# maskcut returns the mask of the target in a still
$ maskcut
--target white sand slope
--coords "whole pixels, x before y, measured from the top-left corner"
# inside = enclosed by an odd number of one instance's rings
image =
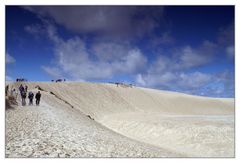
[[[67,83],[23,83],[28,85],[30,90],[37,91],[36,86],[41,86],[43,96],[41,106],[19,107],[13,110],[6,110],[6,157],[117,157],[234,157],[234,99],[222,99],[193,96],[179,93],[140,88],[118,87],[112,84],[101,84],[65,82]],[[10,85],[17,88],[21,83],[14,83]],[[94,120],[87,117],[87,115],[91,116]]]

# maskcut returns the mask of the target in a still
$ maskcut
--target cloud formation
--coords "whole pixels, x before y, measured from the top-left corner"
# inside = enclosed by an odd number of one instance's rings
[[[235,92],[232,87],[234,79],[229,72],[215,73],[210,73],[202,72],[196,69],[212,64],[218,56],[219,51],[224,51],[229,58],[234,58],[234,31],[232,25],[220,29],[216,40],[204,40],[197,47],[190,44],[178,46],[175,46],[169,50],[159,53],[155,51],[144,51],[140,44],[135,44],[137,40],[143,36],[152,38],[148,40],[149,47],[160,47],[163,45],[172,45],[176,40],[169,32],[163,31],[153,36],[155,30],[161,26],[159,19],[162,19],[163,11],[162,7],[151,8],[133,7],[79,6],[57,7],[27,7],[26,9],[38,15],[44,25],[34,24],[25,27],[25,31],[33,35],[45,35],[53,43],[54,59],[54,65],[42,66],[42,69],[54,78],[59,78],[63,76],[72,80],[107,80],[119,76],[124,75],[135,78],[134,82],[139,86],[150,87],[203,95],[211,95],[216,96],[226,92]],[[58,30],[59,25],[64,27],[69,31],[73,32],[76,36],[67,37],[63,37]],[[154,57],[148,58],[149,52],[154,53]],[[135,40],[127,39],[121,39],[128,37]]]
[[[218,97],[229,97],[233,96],[234,88],[234,74],[228,71],[226,71],[218,73],[208,74],[210,73],[204,73],[196,71],[196,72],[191,73],[181,72],[165,72],[162,74],[137,74],[136,77],[136,83],[140,86],[156,88],[158,88],[166,90],[177,91],[186,93],[190,94],[207,96]]]
[[[63,77],[62,76],[61,71],[57,68],[56,67],[42,66],[42,69],[52,77],[56,79],[59,78]]]
[[[157,20],[162,18],[163,11],[163,7],[149,7],[123,6],[110,6],[112,7],[104,6],[43,6],[29,6],[24,8],[37,14],[42,18],[51,19],[58,24],[63,26],[68,30],[82,34],[86,34],[93,33],[97,35],[115,37],[113,36],[122,37],[126,37],[141,36],[145,34],[150,32],[160,25]]]
[[[221,95],[223,91],[227,92],[227,87],[223,86],[229,84],[222,84],[225,83],[230,83],[234,81],[232,76],[228,75],[222,76],[218,74],[210,73],[205,73],[198,71],[190,72],[188,71],[198,67],[209,65],[217,56],[218,48],[218,44],[206,40],[199,46],[194,48],[188,45],[171,51],[171,55],[167,55],[159,54],[157,58],[154,62],[149,65],[147,71],[136,74],[135,79],[136,83],[140,86],[150,87],[163,89],[183,92],[192,94],[207,95],[203,92],[208,92],[208,95],[217,96]],[[215,85],[209,83],[212,83],[216,81]],[[217,84],[220,87],[216,87]]]
[[[49,38],[54,44],[55,63],[57,64],[57,67],[53,67],[43,66],[43,70],[49,74],[54,77],[58,77],[63,74],[69,74],[69,77],[73,80],[82,80],[103,79],[107,79],[111,78],[115,75],[128,74],[133,74],[140,70],[144,67],[147,62],[147,58],[143,55],[140,49],[126,45],[125,44],[108,42],[102,43],[97,43],[92,45],[91,49],[87,49],[86,44],[80,37],[76,37],[65,40],[58,35],[56,29],[53,25],[49,24],[48,23],[47,32]]]
[[[220,77],[213,74],[209,74],[196,71],[190,73],[186,71],[192,68],[202,66],[211,63],[216,55],[218,45],[207,40],[203,41],[201,45],[197,47],[186,46],[173,49],[169,55],[165,55],[159,54],[154,62],[150,62],[144,53],[137,47],[133,46],[128,42],[111,42],[107,41],[99,42],[93,42],[88,48],[85,40],[77,36],[64,40],[57,32],[56,26],[48,22],[47,22],[43,33],[47,33],[47,37],[54,43],[55,66],[43,66],[42,69],[54,78],[59,78],[63,75],[69,74],[67,78],[71,80],[78,80],[83,81],[90,80],[109,79],[119,75],[130,75],[135,76],[135,83],[140,86],[179,91],[194,94],[199,94],[204,95],[205,92],[212,90],[212,94],[216,93],[220,94],[224,89],[223,87],[210,86],[206,87],[213,80],[218,80]],[[221,83],[227,83],[227,79],[222,77]],[[42,33],[42,27],[36,26],[40,33]],[[230,48],[226,50],[228,53],[232,52]],[[36,34],[35,32],[31,34]]]

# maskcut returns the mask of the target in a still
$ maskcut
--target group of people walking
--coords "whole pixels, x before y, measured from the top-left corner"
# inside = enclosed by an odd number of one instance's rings
[[[33,103],[34,93],[31,91],[28,92],[28,86],[26,85],[25,87],[21,84],[19,88],[20,93],[22,102],[22,106],[25,106],[26,104],[27,93],[28,93],[29,105],[33,105]],[[40,104],[41,94],[39,90],[38,93],[36,93],[35,97],[36,101],[36,105],[39,105]]]

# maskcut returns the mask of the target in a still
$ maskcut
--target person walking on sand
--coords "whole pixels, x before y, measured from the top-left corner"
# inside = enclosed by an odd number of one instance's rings
[[[28,87],[26,84],[25,89],[26,94],[27,93]]]
[[[20,95],[21,93],[22,95],[22,93],[24,90],[24,88],[22,84],[19,86]]]
[[[36,105],[39,105],[41,96],[41,94],[39,90],[38,92],[35,96],[36,100]]]
[[[22,99],[22,106],[25,106],[26,104],[26,100],[25,100],[27,95],[25,91],[22,91],[21,95]]]
[[[33,100],[34,94],[30,91],[28,95],[29,101],[29,105],[33,105]]]
[[[22,84],[19,86],[19,91],[21,96],[22,104],[23,106],[24,104],[24,100],[26,100],[22,97],[24,97],[24,88]]]

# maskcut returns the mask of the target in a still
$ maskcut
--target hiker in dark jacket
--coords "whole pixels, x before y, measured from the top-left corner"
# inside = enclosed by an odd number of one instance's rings
[[[21,95],[22,99],[22,106],[25,106],[26,104],[26,100],[25,100],[27,95],[25,91],[22,91]]]
[[[34,94],[30,91],[28,95],[29,101],[29,105],[33,105],[33,102]]]
[[[21,92],[21,95],[24,90],[24,88],[22,84],[21,84],[19,88],[20,94]]]
[[[41,94],[39,90],[38,92],[35,96],[36,101],[36,105],[39,105],[41,96]]]

